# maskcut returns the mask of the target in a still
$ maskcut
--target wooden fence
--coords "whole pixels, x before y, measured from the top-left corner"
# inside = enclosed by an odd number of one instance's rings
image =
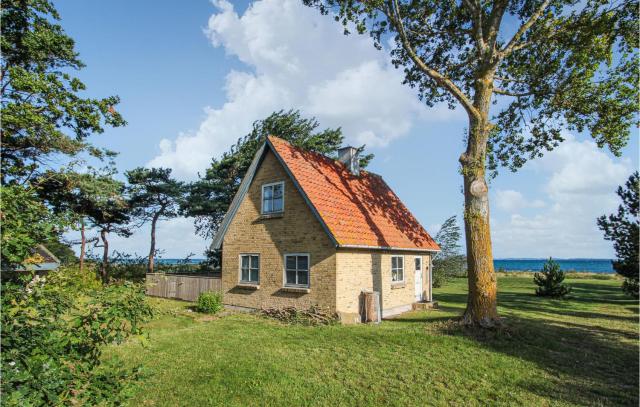
[[[222,283],[219,275],[178,275],[162,273],[148,273],[146,276],[146,294],[150,296],[179,299],[189,301],[196,301],[201,292],[222,292]]]

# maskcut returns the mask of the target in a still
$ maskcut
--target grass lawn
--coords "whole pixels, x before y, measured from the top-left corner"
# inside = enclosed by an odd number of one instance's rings
[[[572,299],[562,301],[534,297],[531,277],[499,277],[499,310],[509,330],[486,335],[465,332],[449,323],[464,310],[466,299],[466,280],[456,280],[434,293],[442,309],[409,313],[400,318],[377,325],[310,327],[286,325],[254,315],[232,314],[213,319],[187,311],[188,304],[169,300],[151,299],[159,310],[155,320],[149,324],[150,341],[146,347],[135,341],[110,349],[109,354],[117,354],[128,366],[142,365],[146,376],[134,395],[130,405],[186,406],[195,405],[251,406],[256,405],[519,405],[537,406],[554,405],[638,405],[639,342],[638,337],[638,303],[622,295],[619,280],[572,279],[566,281],[573,286]]]

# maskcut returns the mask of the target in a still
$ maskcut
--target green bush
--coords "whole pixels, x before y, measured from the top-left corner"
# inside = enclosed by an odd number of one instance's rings
[[[143,287],[129,283],[114,284],[92,290],[92,283],[81,285],[69,282],[77,275],[63,269],[43,276],[30,276],[21,281],[2,281],[1,333],[2,405],[16,406],[33,405],[121,405],[126,397],[127,391],[139,376],[138,369],[125,369],[116,361],[103,364],[102,351],[108,344],[124,342],[129,336],[141,334],[140,324],[151,317],[151,309],[146,302]]]
[[[222,293],[204,292],[199,295],[196,307],[196,310],[203,313],[214,314],[218,312],[223,309],[222,298]]]
[[[538,286],[536,289],[536,295],[541,296],[547,296],[555,298],[563,298],[571,291],[570,287],[562,283],[565,278],[565,273],[560,268],[559,264],[550,258],[544,265],[540,273],[534,273],[534,283]]]

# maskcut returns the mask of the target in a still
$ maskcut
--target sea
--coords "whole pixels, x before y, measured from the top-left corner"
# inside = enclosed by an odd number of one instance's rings
[[[610,259],[593,259],[578,258],[574,259],[554,259],[560,266],[562,270],[567,271],[592,272],[597,273],[614,273]],[[541,270],[544,264],[549,259],[515,258],[508,258],[504,259],[494,259],[494,266],[496,271],[500,270],[517,272],[520,271],[537,271]],[[168,258],[166,259],[157,259],[159,263],[171,265],[182,264],[198,264],[205,260],[190,258],[185,263],[185,259],[176,259]]]
[[[590,259],[579,258],[575,259],[552,259],[558,263],[563,271],[574,271],[600,273],[614,273],[611,259]],[[511,258],[510,258],[505,259],[494,259],[494,267],[496,271],[500,270],[517,272],[520,271],[537,271],[541,270],[544,264],[548,259]]]

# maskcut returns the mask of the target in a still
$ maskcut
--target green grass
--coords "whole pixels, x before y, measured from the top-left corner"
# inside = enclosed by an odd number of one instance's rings
[[[638,303],[623,296],[619,287],[621,281],[587,279],[567,280],[574,288],[570,300],[553,300],[534,297],[531,278],[500,276],[499,281],[499,308],[508,328],[491,334],[478,334],[457,328],[450,321],[464,310],[466,299],[466,280],[456,280],[434,293],[442,309],[408,313],[401,318],[376,325],[309,327],[287,325],[249,314],[232,314],[213,319],[188,311],[189,303],[152,299],[160,314],[149,325],[150,341],[146,347],[135,341],[111,349],[129,365],[142,365],[146,376],[134,395],[130,405],[214,405],[237,406],[262,405],[534,405],[638,405]]]

